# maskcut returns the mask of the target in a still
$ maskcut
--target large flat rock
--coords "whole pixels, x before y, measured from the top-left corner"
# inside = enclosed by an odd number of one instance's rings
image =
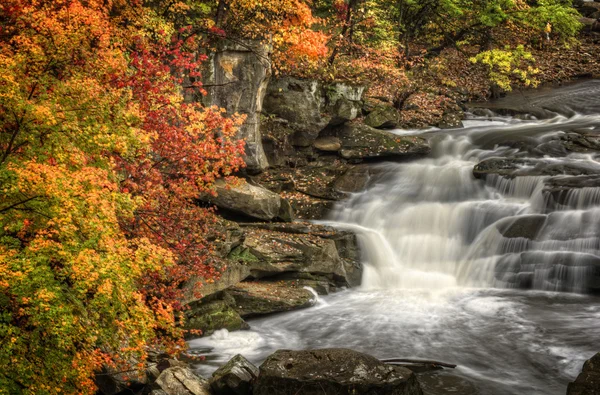
[[[584,363],[582,371],[574,382],[569,383],[567,390],[567,395],[600,395],[600,353],[598,353]]]
[[[205,195],[201,197],[201,200],[211,203],[221,208],[250,217],[261,220],[273,220],[278,218],[285,220],[292,220],[291,209],[288,202],[284,201],[279,195],[264,188],[259,186],[250,184],[244,180],[239,180],[234,183],[227,183],[223,180],[216,180],[215,187],[216,196]]]
[[[260,367],[260,372],[253,391],[253,395],[294,394],[314,395],[331,394],[410,395],[423,395],[420,386],[414,373],[406,368],[389,365],[383,363],[371,356],[347,349],[323,349],[319,350],[294,351],[280,350],[271,355]]]
[[[427,140],[417,136],[399,136],[387,131],[373,128],[363,124],[348,124],[338,128],[335,132],[336,136],[341,142],[341,148],[338,153],[345,159],[369,159],[385,157],[389,158],[392,157],[400,158],[428,154],[431,150]]]

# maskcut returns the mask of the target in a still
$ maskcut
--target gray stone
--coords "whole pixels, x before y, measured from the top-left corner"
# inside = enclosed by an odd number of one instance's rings
[[[424,155],[430,153],[430,146],[426,140],[417,136],[398,136],[390,132],[375,129],[366,125],[357,124],[359,125],[345,125],[336,130],[336,136],[342,141],[342,148],[339,152],[340,156],[346,159],[369,159],[381,157],[408,157],[416,155]]]
[[[195,374],[188,368],[184,367],[172,367],[163,371],[153,385],[153,394],[163,394],[163,392],[168,395],[211,395],[208,382]]]
[[[323,278],[331,279],[331,284],[339,287],[360,285],[362,274],[362,267],[360,259],[360,252],[355,234],[337,230],[331,227],[307,223],[295,222],[294,223],[248,224],[246,237],[243,244],[237,250],[238,256],[243,256],[244,263],[251,269],[252,277],[256,279],[276,276],[286,273],[304,273]]]
[[[522,176],[546,176],[569,175],[595,175],[600,174],[600,166],[592,163],[581,163],[548,161],[541,159],[503,158],[491,158],[478,163],[474,168],[473,173],[476,178],[483,178],[492,174],[504,177],[511,178]]]
[[[309,307],[314,304],[314,295],[306,289],[296,286],[293,281],[283,282],[273,282],[264,281],[260,282],[242,282],[227,290],[227,294],[232,296],[234,300],[233,306],[242,318],[246,318],[299,309]]]
[[[230,260],[227,264],[225,268],[221,271],[216,279],[212,279],[208,282],[206,279],[193,276],[184,286],[185,299],[183,301],[185,304],[190,303],[219,292],[244,280],[250,275],[250,269],[245,265],[241,264],[234,260]],[[228,256],[232,256],[232,252],[229,252]]]
[[[329,125],[339,125],[344,123],[355,119],[359,114],[361,107],[361,102],[353,101],[349,100],[344,97],[341,97],[332,108],[332,115]]]
[[[322,111],[326,103],[323,96],[321,84],[313,80],[304,80],[288,77],[272,80],[267,89],[267,94],[264,101],[264,112],[286,120],[291,128],[297,131],[304,132],[308,139],[314,139],[318,134],[329,122],[331,118],[322,115]]]
[[[585,362],[583,366],[582,371],[578,376],[575,381],[568,384],[567,391],[567,395],[600,395],[600,353],[598,353]]]
[[[238,354],[217,370],[213,374],[210,380],[210,387],[215,395],[249,395],[252,391],[252,386],[257,377],[259,372],[258,368],[241,355]]]
[[[399,114],[397,110],[393,107],[389,106],[377,106],[367,115],[364,121],[365,124],[371,127],[384,129],[389,128],[393,128],[397,126],[399,122]]]
[[[270,54],[271,48],[257,41],[248,41],[240,44],[232,43],[226,43],[213,54],[207,63],[210,69],[205,72],[205,88],[208,94],[203,100],[207,104],[214,105],[226,109],[228,114],[237,113],[247,115],[244,123],[239,129],[238,138],[246,140],[245,159],[248,172],[260,172],[269,166],[268,162],[263,149],[260,128],[260,115],[271,72]]]
[[[338,250],[338,245],[341,241],[333,239],[337,233],[340,238],[344,237],[332,228],[327,227],[311,226],[308,233],[289,233],[278,230],[263,229],[256,227],[248,228],[244,243],[238,248],[243,249],[243,254],[254,278],[264,278],[288,272],[310,273],[317,275],[329,275],[335,283],[341,286],[352,286],[357,285],[357,279],[360,275],[361,268],[357,260],[357,256],[350,254],[342,258]],[[356,243],[356,239],[345,239],[345,243],[349,244]],[[297,224],[289,224],[293,227]]]
[[[198,330],[202,331],[202,336],[208,336],[220,329],[226,329],[230,331],[245,329],[249,329],[248,324],[241,318],[239,314],[232,306],[235,302],[226,294],[224,294],[224,299],[211,300],[211,299],[199,301],[189,304],[190,309],[186,311],[186,330]],[[192,336],[196,336],[194,333]]]
[[[323,349],[319,350],[296,351],[280,350],[271,355],[260,367],[260,372],[253,391],[253,395],[294,394],[312,395],[333,394],[406,395],[423,395],[415,374],[406,368],[384,364],[372,356],[345,349]]]
[[[222,180],[215,181],[215,188],[217,195],[215,197],[207,195],[202,196],[201,200],[214,204],[218,207],[233,211],[254,218],[264,220],[273,220],[282,215],[282,200],[279,195],[259,186],[252,185],[242,179],[238,185],[227,184]],[[291,220],[288,215],[287,220]]]
[[[307,147],[311,146],[321,130],[328,125],[338,125],[356,118],[361,107],[361,98],[365,87],[338,83],[326,85],[314,80],[306,80],[289,77],[272,80],[268,87],[264,103],[264,113],[286,120],[290,128],[295,131],[291,139],[292,146]]]
[[[338,152],[341,148],[341,141],[337,137],[331,136],[326,137],[321,137],[315,140],[313,147],[319,150],[327,152]]]
[[[448,114],[445,114],[442,118],[440,122],[438,122],[437,127],[441,129],[450,129],[463,128],[462,118],[462,114],[458,113],[452,113]]]
[[[525,216],[520,216],[516,218],[511,218],[501,221],[497,224],[500,233],[507,238],[526,238],[531,240],[535,240],[546,222],[546,215],[527,215]]]

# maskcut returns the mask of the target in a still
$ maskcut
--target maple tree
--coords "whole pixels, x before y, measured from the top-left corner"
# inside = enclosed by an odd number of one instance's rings
[[[120,366],[133,359],[142,362],[150,346],[173,351],[183,348],[180,307],[180,285],[191,275],[217,276],[210,263],[211,255],[203,235],[212,221],[210,211],[193,204],[199,193],[209,191],[213,181],[242,167],[243,142],[234,139],[239,118],[226,118],[221,110],[185,102],[181,87],[185,80],[199,76],[198,38],[185,28],[180,29],[155,9],[134,1],[6,0],[0,6],[0,202],[0,342],[0,387],[11,393],[94,393],[93,373],[103,365]],[[193,82],[185,89],[201,91],[201,84]],[[176,9],[187,10],[183,2]]]

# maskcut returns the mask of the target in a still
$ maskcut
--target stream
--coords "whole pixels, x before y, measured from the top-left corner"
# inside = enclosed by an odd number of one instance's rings
[[[190,341],[191,351],[208,358],[195,368],[205,377],[238,352],[257,364],[277,349],[347,347],[382,358],[434,359],[459,365],[452,373],[468,380],[474,387],[457,393],[501,395],[524,394],[565,394],[567,383],[577,376],[584,361],[600,350],[600,209],[600,189],[594,175],[600,175],[600,152],[561,149],[577,133],[587,135],[600,134],[600,81],[590,81],[559,89],[541,90],[528,97],[507,98],[491,104],[488,114],[470,115],[461,130],[393,131],[398,134],[418,134],[429,139],[433,151],[427,157],[404,162],[375,164],[376,173],[365,192],[355,194],[337,206],[326,224],[357,233],[363,254],[364,273],[361,287],[317,298],[315,306],[304,310],[249,320],[252,330],[229,333],[223,329],[208,337]],[[472,173],[477,163],[493,158],[519,159],[515,177],[503,177],[492,173],[478,179]],[[500,108],[524,108],[532,116],[499,116]],[[572,173],[571,169],[583,169],[587,178]]]

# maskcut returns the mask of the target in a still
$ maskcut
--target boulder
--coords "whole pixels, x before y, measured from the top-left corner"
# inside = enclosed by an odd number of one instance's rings
[[[497,223],[497,226],[499,231],[503,237],[510,238],[526,238],[531,240],[535,240],[546,222],[546,215],[525,215],[514,218],[508,218]]]
[[[246,140],[245,155],[246,169],[250,172],[259,172],[267,168],[269,164],[263,149],[260,126],[260,114],[262,110],[263,102],[271,74],[270,45],[255,41],[248,41],[243,44],[223,41],[222,47],[213,53],[207,63],[209,66],[203,75],[205,77],[204,84],[207,93],[206,97],[202,99],[206,104],[213,105],[226,109],[228,114],[238,113],[246,115],[246,119],[239,129],[237,137]]]
[[[135,392],[143,388],[148,378],[146,374],[142,377],[136,377],[136,374],[133,375],[129,372],[124,373],[107,366],[103,366],[101,370],[95,374],[94,381],[98,389],[98,395],[115,395],[124,393],[128,391]],[[136,365],[132,362],[132,366]]]
[[[381,157],[408,157],[416,155],[424,155],[430,153],[430,147],[427,141],[421,137],[413,136],[398,136],[390,132],[376,129],[366,125],[357,124],[355,125],[345,125],[336,130],[336,135],[340,140],[342,144],[342,148],[339,152],[340,156],[346,159],[369,159]]]
[[[436,126],[441,129],[452,129],[463,128],[462,118],[464,114],[458,113],[450,113],[443,115],[442,119],[441,119]]]
[[[315,301],[314,295],[306,289],[296,286],[293,281],[283,282],[272,282],[265,281],[261,282],[242,282],[228,289],[226,292],[234,298],[234,307],[241,317],[245,318],[299,309],[309,307],[313,305]]]
[[[279,195],[259,186],[253,185],[241,179],[238,185],[227,184],[224,180],[217,180],[215,183],[216,196],[203,195],[201,200],[214,204],[218,207],[232,211],[250,217],[262,220],[274,220],[278,218],[286,220],[291,220],[289,207],[285,205]]]
[[[583,366],[582,371],[578,376],[575,381],[568,384],[567,391],[567,395],[600,395],[600,353],[598,353],[585,362]]]
[[[334,105],[331,111],[332,115],[329,124],[332,125],[340,125],[349,121],[354,120],[358,116],[361,109],[361,102],[356,101],[352,101],[344,97],[340,97]]]
[[[258,368],[241,355],[238,354],[224,365],[214,372],[210,381],[210,386],[214,395],[249,395],[252,391],[252,386],[257,377],[259,372]]]
[[[333,209],[334,209],[336,202],[332,200],[318,198],[298,192],[284,194],[289,201],[294,211],[294,214],[297,218],[305,220],[317,220],[326,218]]]
[[[323,95],[321,84],[314,80],[305,80],[289,77],[272,80],[268,87],[264,102],[264,112],[270,115],[274,115],[287,121],[289,126],[294,130],[303,132],[314,138],[329,122],[331,118],[322,116],[321,112],[325,105],[325,99]]]
[[[308,273],[329,278],[334,285],[341,286],[359,286],[362,273],[356,238],[354,234],[347,232],[341,232],[329,227],[317,225],[298,223],[292,224],[248,224],[244,242],[236,249],[237,254],[244,257],[244,263],[250,268],[251,276],[255,279],[270,277],[290,272],[299,273]]]
[[[211,395],[208,381],[194,374],[189,368],[181,366],[176,366],[164,370],[153,384],[151,395]]]
[[[397,126],[399,122],[399,114],[397,110],[393,107],[389,106],[377,106],[369,112],[369,114],[365,117],[364,122],[366,125],[375,128],[385,129],[388,128],[393,128]]]
[[[354,351],[345,349],[322,349],[318,350],[296,351],[280,350],[268,357],[260,367],[260,372],[253,391],[254,395],[290,394],[319,395],[325,394],[414,395],[423,395],[415,374],[406,368],[384,364],[374,357]]]
[[[328,152],[338,152],[341,148],[341,141],[337,137],[331,136],[323,137],[317,138],[313,144],[313,147],[321,151]]]
[[[325,85],[315,80],[306,80],[289,77],[272,80],[268,87],[264,103],[264,113],[287,121],[289,127],[295,132],[291,140],[293,146],[308,147],[313,143],[319,132],[329,125],[340,125],[357,117],[362,106],[361,99],[365,87],[338,83]]]
[[[186,312],[186,330],[201,330],[203,336],[208,336],[220,329],[226,329],[230,331],[245,329],[249,329],[249,325],[242,319],[237,311],[232,307],[235,303],[234,299],[226,293],[209,298],[189,304],[189,308]],[[190,335],[195,337],[195,334]]]

